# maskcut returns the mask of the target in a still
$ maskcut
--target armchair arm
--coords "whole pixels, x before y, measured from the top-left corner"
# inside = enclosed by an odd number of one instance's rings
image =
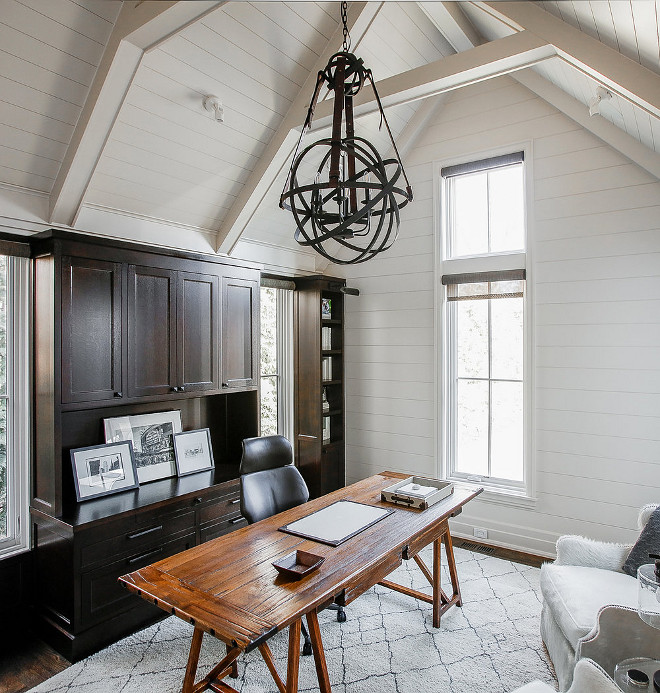
[[[638,520],[638,527],[641,531],[644,528],[650,517],[650,516],[660,505],[656,504],[647,504],[641,508],[639,513]]]
[[[559,538],[556,544],[557,554],[556,564],[591,567],[621,572],[622,567],[631,549],[631,545],[602,542],[575,535],[566,535]]]

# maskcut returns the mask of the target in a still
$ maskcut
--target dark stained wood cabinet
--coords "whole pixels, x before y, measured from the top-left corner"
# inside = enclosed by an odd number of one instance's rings
[[[34,308],[34,455],[31,511],[34,541],[34,607],[45,638],[70,660],[77,660],[163,614],[121,589],[116,577],[245,525],[239,509],[237,480],[242,438],[259,435],[258,387],[259,270],[211,256],[158,249],[53,230],[32,238],[35,295]],[[145,483],[137,489],[76,504],[70,450],[103,443],[103,418],[180,409],[183,430],[210,428],[215,467],[210,471]]]
[[[339,289],[344,285],[344,280],[323,276],[314,276],[296,280],[296,291],[294,295],[294,358],[295,370],[294,393],[294,430],[296,463],[307,483],[313,498],[345,486],[345,475],[343,326],[343,295]],[[322,318],[322,299],[330,299],[331,317]],[[325,328],[326,334],[326,349],[322,341]],[[324,391],[328,404],[323,404]]]
[[[110,400],[122,394],[122,264],[98,260],[84,259],[66,256],[62,261],[62,403]]]
[[[156,267],[147,267],[128,265],[128,337],[127,341],[128,363],[128,383],[127,392],[129,397],[141,397],[167,394],[175,391],[177,378],[176,340],[176,272]]]
[[[177,346],[178,378],[178,386],[185,391],[217,390],[220,386],[219,380],[220,364],[219,351],[220,277],[215,275],[179,272],[177,288],[178,336]],[[251,342],[248,350],[257,353]],[[255,329],[252,325],[252,315],[250,315],[251,329]]]
[[[256,386],[259,376],[257,354],[258,356],[259,333],[254,329],[258,323],[255,319],[259,304],[259,281],[236,277],[224,276],[222,282],[222,367],[223,387],[227,388]]]

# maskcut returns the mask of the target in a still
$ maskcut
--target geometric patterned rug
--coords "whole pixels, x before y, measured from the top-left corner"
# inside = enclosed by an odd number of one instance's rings
[[[443,617],[440,629],[431,627],[431,606],[377,585],[347,607],[347,622],[338,624],[335,612],[325,611],[318,615],[333,693],[471,693],[478,690],[488,693],[504,693],[536,678],[557,686],[539,634],[540,618],[539,569],[455,547],[455,555],[464,606],[451,608]],[[193,627],[173,616],[120,641],[74,665],[32,689],[32,693],[180,693]],[[272,693],[277,690],[257,650],[239,659],[239,678],[229,682],[242,693]],[[430,587],[413,561],[407,561],[391,576],[396,582],[430,592]],[[224,645],[210,636],[205,636],[198,671],[198,678],[224,656]],[[301,657],[299,688],[300,692],[319,690],[312,657]],[[278,633],[269,641],[280,675],[285,676],[288,633]],[[430,547],[421,553],[426,563],[431,564]],[[443,556],[443,584],[450,585]]]

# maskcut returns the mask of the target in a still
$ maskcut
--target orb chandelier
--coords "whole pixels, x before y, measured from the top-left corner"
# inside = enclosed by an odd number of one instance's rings
[[[414,197],[382,106],[371,71],[365,67],[362,60],[351,53],[347,24],[347,3],[342,1],[341,12],[344,39],[343,50],[331,56],[325,69],[318,74],[315,88],[280,200],[280,207],[292,212],[296,226],[295,239],[300,245],[309,246],[332,262],[339,264],[353,264],[366,261],[390,247],[396,239],[400,221],[399,211]],[[387,130],[395,157],[383,159],[373,145],[364,138],[354,135],[353,99],[367,82],[371,84],[381,119]],[[311,126],[315,107],[324,83],[335,93],[331,137],[318,140],[300,151],[304,135]]]

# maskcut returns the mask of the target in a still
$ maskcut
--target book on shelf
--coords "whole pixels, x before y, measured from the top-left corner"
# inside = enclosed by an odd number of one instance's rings
[[[322,437],[323,443],[329,443],[331,439],[330,422],[330,417],[323,417],[323,430]]]
[[[322,380],[327,381],[332,380],[332,361],[330,357],[326,357],[322,359]]]
[[[332,327],[322,327],[322,337],[321,341],[323,350],[332,350]]]
[[[321,315],[322,319],[332,319],[332,300],[328,298],[321,298]]]

